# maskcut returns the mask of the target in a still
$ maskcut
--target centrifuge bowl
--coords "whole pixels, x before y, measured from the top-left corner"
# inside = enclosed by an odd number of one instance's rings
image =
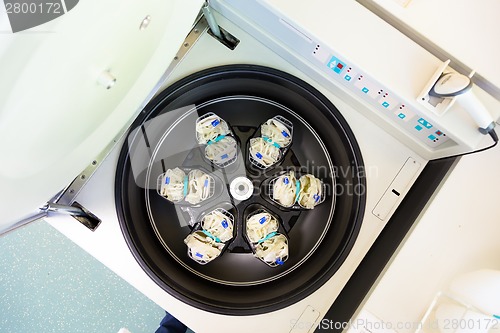
[[[350,252],[360,228],[364,211],[366,187],[360,150],[348,125],[334,105],[318,91],[303,81],[286,73],[266,67],[247,65],[233,65],[208,69],[189,76],[170,86],[152,101],[135,121],[122,149],[117,168],[115,186],[116,207],[122,231],[131,251],[141,266],[156,283],[172,295],[191,305],[211,312],[236,315],[258,314],[276,310],[296,302],[312,293],[333,276]],[[198,224],[201,216],[214,208],[223,208],[231,211],[235,218],[234,238],[225,245],[222,255],[205,265],[201,265],[190,258],[183,240]],[[286,235],[289,241],[289,258],[281,265],[272,268],[253,256],[251,244],[245,234],[245,225],[247,216],[257,209],[266,209],[280,220],[280,232]],[[197,205],[169,202],[159,195],[156,188],[159,174],[175,167],[201,169],[213,176],[217,184],[213,198]],[[298,175],[310,173],[321,179],[326,189],[325,200],[313,209],[285,208],[273,201],[269,194],[269,180],[291,169]],[[238,143],[239,151],[235,162],[224,168],[211,164],[204,156],[203,147],[195,141],[195,120],[208,112],[213,112],[228,122]],[[278,114],[293,122],[293,141],[278,164],[264,170],[254,167],[248,156],[248,141],[259,134],[259,125]],[[235,200],[229,193],[229,185],[232,180],[242,176],[248,178],[254,185],[254,192],[250,199],[242,201]]]

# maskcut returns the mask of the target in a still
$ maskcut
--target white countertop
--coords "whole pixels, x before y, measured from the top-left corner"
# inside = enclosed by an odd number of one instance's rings
[[[451,55],[461,62],[481,75],[498,88],[500,84],[500,68],[496,66],[500,53],[500,43],[494,42],[491,38],[500,32],[500,26],[498,18],[500,3],[496,0],[484,0],[472,2],[467,0],[372,0],[407,25],[417,34],[436,45],[446,53]]]
[[[399,323],[419,323],[427,309],[438,292],[447,290],[449,283],[454,277],[463,273],[484,268],[500,269],[500,243],[497,238],[500,233],[500,210],[496,190],[500,189],[500,146],[488,151],[463,157],[456,166],[421,216],[391,261],[383,274],[372,288],[371,293],[365,300],[365,304],[361,308],[373,314],[381,320],[394,323],[393,328]],[[398,329],[399,333],[415,332],[414,327]]]

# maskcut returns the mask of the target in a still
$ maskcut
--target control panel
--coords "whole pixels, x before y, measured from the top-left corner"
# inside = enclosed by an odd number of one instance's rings
[[[416,110],[408,106],[404,100],[369,76],[356,68],[347,61],[327,48],[319,44],[315,44],[311,52],[312,57],[318,62],[323,71],[331,78],[339,82],[350,90],[357,96],[363,99],[375,108],[376,112],[405,130],[408,133],[431,148],[436,148],[450,139],[447,136],[443,131],[436,127],[421,114]]]

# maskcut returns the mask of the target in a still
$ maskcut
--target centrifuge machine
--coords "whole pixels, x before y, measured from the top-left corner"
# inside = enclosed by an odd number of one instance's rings
[[[397,229],[396,217],[413,221],[422,205],[400,204],[417,183],[429,193],[420,197],[427,199],[436,186],[424,184],[429,179],[439,182],[445,173],[426,165],[430,160],[475,150],[483,138],[471,118],[451,98],[435,99],[427,94],[439,74],[451,68],[355,1],[319,1],[296,2],[280,0],[242,1],[235,0],[201,1],[88,1],[83,1],[62,16],[30,31],[0,36],[6,39],[2,53],[0,143],[4,162],[0,166],[3,229],[18,226],[37,218],[45,218],[49,223],[196,332],[313,331],[341,293],[345,299],[356,287],[350,279],[386,225]],[[276,221],[275,227],[261,231],[261,238],[249,237],[252,216],[261,212]],[[259,254],[265,242],[280,234],[287,251],[270,260]],[[204,223],[217,212],[226,214],[220,221],[223,228],[231,227],[224,240]],[[188,236],[196,234],[208,251],[187,247]],[[287,203],[277,199],[278,181],[290,191]],[[278,127],[274,137],[264,127],[272,123]],[[194,169],[206,178],[196,184]],[[305,181],[309,174],[317,183]]]

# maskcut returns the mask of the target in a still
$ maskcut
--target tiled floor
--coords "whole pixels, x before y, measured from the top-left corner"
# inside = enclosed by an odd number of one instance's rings
[[[124,326],[132,333],[145,333],[154,332],[165,313],[162,309],[46,223],[40,221],[0,237],[0,333],[35,332],[39,333],[48,332],[116,333]]]

